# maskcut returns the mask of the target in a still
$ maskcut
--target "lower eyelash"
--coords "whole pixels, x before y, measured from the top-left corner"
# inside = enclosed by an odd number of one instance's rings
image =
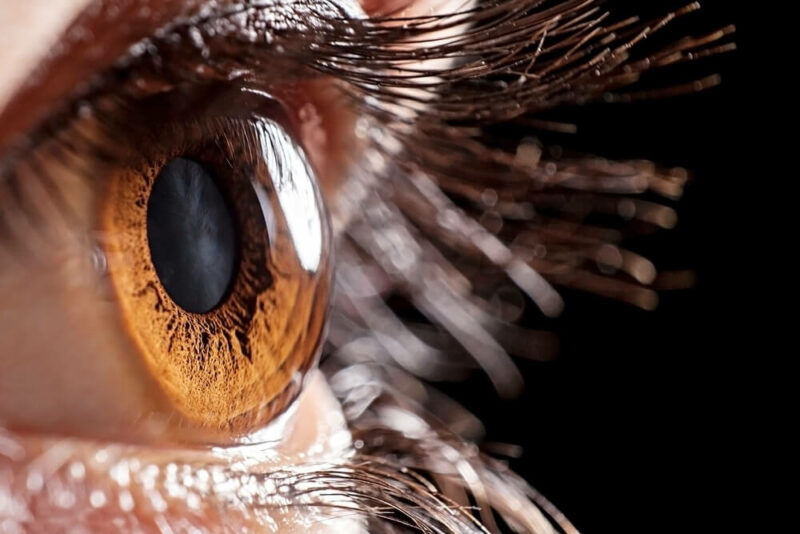
[[[449,433],[421,424],[431,434],[410,438],[398,429],[373,424],[355,431],[359,450],[348,459],[311,459],[298,464],[260,464],[247,446],[226,448],[223,455],[200,449],[171,450],[113,444],[98,449],[95,443],[71,439],[36,439],[27,441],[0,431],[0,472],[8,490],[5,509],[0,509],[2,524],[13,532],[25,528],[35,532],[84,527],[94,532],[112,525],[115,531],[161,530],[215,532],[219,529],[248,531],[252,528],[318,521],[336,525],[343,520],[342,532],[363,532],[363,519],[369,518],[368,532],[397,532],[396,526],[407,526],[421,532],[446,532],[456,534],[483,534],[497,524],[486,508],[478,521],[470,507],[456,503],[437,490],[435,484],[400,464],[435,473],[438,480],[459,479],[452,458],[459,457],[461,469],[470,468],[482,481],[483,491],[475,491],[501,511],[516,508],[516,525],[530,532],[551,532],[554,524],[564,532],[577,532],[557,510],[499,462],[488,459]],[[374,406],[392,406],[388,397]],[[399,462],[385,459],[401,452]]]

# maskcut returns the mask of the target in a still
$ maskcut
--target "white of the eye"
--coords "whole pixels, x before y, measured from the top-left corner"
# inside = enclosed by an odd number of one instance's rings
[[[303,268],[309,271],[315,271],[319,266],[323,251],[322,238],[321,201],[315,186],[316,177],[303,151],[276,122],[266,119],[259,119],[255,121],[260,148],[275,190],[300,262]]]

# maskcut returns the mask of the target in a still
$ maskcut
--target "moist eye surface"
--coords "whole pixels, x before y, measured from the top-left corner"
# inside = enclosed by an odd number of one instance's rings
[[[147,208],[147,236],[153,265],[165,290],[177,305],[191,313],[206,313],[219,305],[228,291],[235,271],[238,253],[234,219],[229,206],[210,172],[198,163],[186,158],[179,157],[170,161],[160,172],[153,185]]]

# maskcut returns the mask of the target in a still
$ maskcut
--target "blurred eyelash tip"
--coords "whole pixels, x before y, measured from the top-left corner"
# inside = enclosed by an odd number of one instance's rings
[[[528,137],[522,139],[522,140],[517,147],[515,155],[515,164],[521,167],[525,167],[533,169],[537,167],[540,161],[542,154],[542,146],[538,139]]]
[[[642,258],[636,258],[633,263],[629,268],[630,274],[640,283],[646,285],[650,285],[656,280],[658,273],[653,263],[646,259]]]
[[[659,295],[655,291],[649,290],[643,290],[630,302],[633,304],[646,311],[653,311],[657,309],[659,304]]]
[[[524,381],[521,374],[515,365],[512,370],[504,373],[505,377],[494,380],[493,384],[499,398],[505,401],[513,400],[519,397],[524,390]]]
[[[734,24],[729,24],[721,29],[720,32],[725,36],[733,35],[734,34],[738,31],[736,25]],[[736,44],[737,43],[730,43],[724,46],[732,46],[735,48]]]
[[[564,306],[564,302],[562,298],[558,293],[541,275],[528,265],[521,261],[512,261],[508,267],[507,272],[509,276],[521,290],[525,292],[536,304],[544,315],[551,318],[557,317],[563,312]]]
[[[513,459],[518,459],[522,457],[524,453],[524,447],[515,444],[496,442],[485,442],[480,447],[486,452],[494,456],[498,456]]]
[[[673,208],[662,206],[653,206],[649,211],[642,214],[641,219],[657,226],[663,229],[672,229],[677,225],[678,219],[677,213]]]
[[[659,291],[685,290],[694,287],[698,281],[696,272],[691,270],[676,270],[674,271],[667,271],[659,272],[652,284],[653,288]]]
[[[699,92],[715,87],[719,86],[722,82],[722,76],[718,74],[713,74],[705,78],[699,80],[695,82],[695,89]]]

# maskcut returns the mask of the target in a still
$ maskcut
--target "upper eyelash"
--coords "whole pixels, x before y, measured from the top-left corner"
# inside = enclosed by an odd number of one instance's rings
[[[131,80],[141,81],[151,75],[150,85],[201,82],[211,78],[231,79],[249,72],[256,80],[266,61],[283,58],[300,70],[317,72],[345,82],[360,106],[387,125],[402,122],[401,116],[386,109],[414,108],[414,136],[438,137],[477,126],[516,119],[560,105],[581,103],[598,98],[633,98],[637,95],[612,96],[607,91],[633,83],[641,74],[658,66],[695,59],[733,49],[733,43],[715,44],[734,30],[729,26],[703,37],[686,40],[632,62],[628,50],[639,41],[664,27],[670,20],[700,8],[696,1],[649,24],[638,24],[635,18],[605,28],[601,24],[608,14],[599,10],[599,0],[515,0],[492,3],[464,11],[424,17],[360,19],[345,15],[332,1],[293,1],[290,7],[253,2],[231,9],[207,12],[159,30],[154,37],[135,44],[110,73],[101,74],[71,101],[84,107],[98,95],[125,89],[134,100],[143,93]],[[661,92],[672,94],[706,88],[719,82],[712,76],[680,86],[672,86]],[[409,63],[443,59],[457,62],[452,67],[423,69],[408,67]],[[468,32],[443,41],[434,34],[453,27],[469,27]],[[74,108],[51,116],[46,131],[52,132],[56,123],[64,123]],[[295,9],[304,9],[306,18],[296,17],[290,26],[284,18]],[[211,50],[209,44],[223,40],[227,51]],[[38,135],[34,132],[27,138],[29,147]],[[258,40],[270,43],[265,46],[253,46]],[[536,80],[532,83],[520,83],[523,78]],[[499,24],[495,18],[507,14]]]
[[[310,6],[332,6],[326,2],[295,2],[291,5],[307,9],[309,18],[296,27],[255,30],[264,11],[251,5],[245,10],[208,15],[201,21],[189,21],[174,27],[153,42],[156,50],[178,38],[182,46],[193,41],[204,57],[195,59],[210,65],[223,65],[221,73],[240,67],[255,74],[264,64],[259,51],[281,47],[281,54],[296,64],[346,82],[362,98],[368,95],[380,102],[415,107],[415,123],[427,117],[436,123],[466,121],[472,126],[505,121],[560,105],[582,103],[599,97],[632,99],[633,95],[609,95],[608,91],[633,84],[641,74],[656,68],[733,50],[733,43],[718,43],[735,30],[731,25],[704,36],[683,40],[640,58],[632,58],[629,50],[676,19],[700,8],[698,1],[645,24],[633,17],[606,27],[602,25],[609,13],[601,11],[599,0],[513,0],[506,2],[493,2],[468,10],[431,16],[367,19],[329,16],[335,9],[322,13]],[[699,90],[719,83],[715,75],[663,90],[664,95]],[[205,42],[220,39],[240,45],[227,52],[210,54]],[[272,44],[266,47],[253,47],[254,40],[266,37]],[[432,67],[430,62],[446,59],[455,63],[451,66]],[[441,31],[462,28],[456,36],[442,38]],[[498,104],[513,97],[514,105],[498,109]],[[190,79],[194,74],[187,67],[182,74]]]
[[[493,123],[517,120],[558,105],[582,103],[606,95],[654,67],[725,51],[733,45],[717,43],[733,30],[730,26],[701,38],[687,39],[635,61],[629,48],[677,17],[697,9],[695,2],[648,25],[630,19],[607,26],[597,0],[514,0],[490,3],[469,10],[430,17],[363,19],[349,17],[326,1],[293,3],[306,9],[301,28],[275,25],[274,5],[248,4],[242,9],[202,13],[199,18],[177,22],[136,45],[113,69],[86,86],[90,89],[28,138],[31,144],[53,135],[77,110],[89,108],[103,120],[95,104],[109,94],[116,94],[112,107],[134,103],[152,88],[243,78],[249,83],[269,82],[272,61],[283,61],[301,75],[326,75],[339,80],[352,102],[385,133],[371,138],[373,159],[393,162],[370,170],[388,195],[393,190],[402,193],[391,204],[399,226],[405,228],[412,241],[423,242],[434,251],[445,247],[471,261],[485,262],[514,281],[548,315],[558,314],[560,302],[544,279],[618,298],[646,308],[653,306],[654,293],[649,288],[651,263],[612,244],[611,250],[618,259],[613,270],[629,274],[626,279],[593,272],[603,247],[619,240],[583,223],[583,217],[605,198],[596,195],[651,192],[677,198],[686,175],[639,163],[614,163],[599,159],[544,157],[535,167],[481,138],[482,128]],[[529,238],[527,242],[546,243],[549,257],[539,258],[525,241],[516,242],[514,249],[472,219],[485,209],[481,199],[485,191],[494,192],[507,210],[533,210],[515,222]],[[624,199],[635,214],[659,226],[672,219],[671,210]],[[344,239],[361,251],[376,245],[375,236],[350,229]],[[84,157],[105,157],[91,140],[70,139]],[[427,213],[442,209],[456,221],[452,225],[432,224]],[[453,42],[442,41],[436,32],[455,27],[470,27]],[[568,200],[578,199],[586,213],[574,215],[564,212]],[[459,285],[459,268],[449,264],[451,284]],[[262,15],[274,25],[252,33]],[[399,276],[412,295],[419,281]],[[453,65],[433,67],[429,60],[453,59]],[[408,65],[415,61],[427,61],[422,72]],[[384,269],[393,270],[384,257],[374,259]],[[536,95],[523,98],[515,83]],[[373,228],[387,222],[383,215],[371,221]],[[715,83],[714,77],[699,82],[700,88]],[[518,84],[521,67],[529,80]],[[495,47],[481,55],[488,42]]]

